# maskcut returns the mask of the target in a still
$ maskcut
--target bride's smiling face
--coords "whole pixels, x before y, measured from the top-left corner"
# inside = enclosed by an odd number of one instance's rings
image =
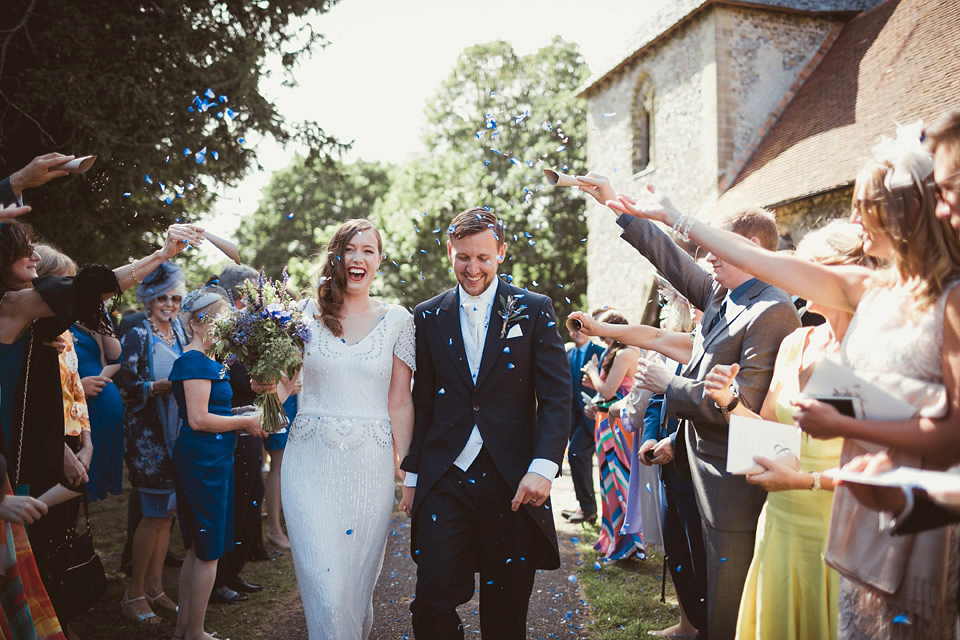
[[[366,229],[354,234],[347,242],[343,252],[343,267],[345,271],[347,292],[366,293],[369,289],[373,279],[380,265],[381,259],[376,233],[373,229]]]

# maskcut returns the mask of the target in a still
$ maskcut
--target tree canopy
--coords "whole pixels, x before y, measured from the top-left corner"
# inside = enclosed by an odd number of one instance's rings
[[[532,55],[518,56],[507,42],[495,42],[467,47],[427,108],[428,126],[425,136],[428,154],[394,171],[390,189],[377,208],[393,268],[384,268],[385,283],[406,305],[412,305],[453,284],[446,255],[446,228],[455,213],[474,206],[488,206],[506,223],[508,244],[507,259],[499,271],[510,281],[552,298],[560,316],[584,305],[586,292],[585,211],[583,196],[574,190],[547,187],[542,170],[546,168],[581,171],[586,159],[586,116],[584,103],[575,97],[575,91],[589,73],[576,45],[558,38]]]
[[[298,141],[310,149],[311,161],[325,158],[340,146],[314,122],[286,123],[273,105],[259,93],[259,82],[273,56],[288,70],[302,54],[325,43],[305,18],[326,11],[335,0],[259,0],[251,3],[222,0],[89,0],[80,4],[53,0],[4,0],[0,15],[0,175],[8,175],[35,156],[51,151],[80,155],[97,154],[98,161],[86,176],[65,178],[25,194],[34,211],[28,219],[39,232],[82,263],[92,261],[114,264],[147,250],[155,234],[177,219],[194,218],[208,211],[220,185],[235,183],[256,160],[255,139],[270,135],[281,142]]]

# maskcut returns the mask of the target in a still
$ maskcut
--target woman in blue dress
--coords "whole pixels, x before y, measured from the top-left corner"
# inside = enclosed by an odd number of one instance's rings
[[[258,415],[232,415],[228,368],[204,355],[214,342],[209,321],[229,307],[224,291],[218,287],[205,287],[190,293],[182,306],[188,314],[188,327],[193,336],[184,353],[174,364],[169,377],[180,411],[181,427],[173,453],[173,464],[177,487],[178,516],[183,540],[187,551],[181,571],[178,597],[180,606],[174,639],[211,640],[203,627],[207,604],[213,588],[218,560],[233,544],[233,498],[235,431],[242,430],[259,437],[265,437]]]
[[[110,377],[100,375],[105,365],[120,363],[120,341],[113,337],[95,333],[78,321],[70,329],[74,339],[80,377],[88,407],[94,451],[88,472],[87,495],[91,502],[105,498],[109,494],[120,495],[122,491],[123,457],[123,402],[119,390]]]

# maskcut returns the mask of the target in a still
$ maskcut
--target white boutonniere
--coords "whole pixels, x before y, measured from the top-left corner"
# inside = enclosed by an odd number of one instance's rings
[[[526,305],[520,304],[517,296],[509,295],[505,300],[503,296],[499,297],[502,308],[499,314],[503,321],[501,329],[500,338],[504,340],[508,328],[512,324],[530,317],[523,312],[527,309]]]

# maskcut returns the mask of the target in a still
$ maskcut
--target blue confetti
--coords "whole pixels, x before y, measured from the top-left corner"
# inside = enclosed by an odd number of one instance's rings
[[[911,621],[907,615],[900,614],[896,616],[893,620],[893,624],[901,624],[910,625]]]
[[[512,363],[508,363],[507,366],[508,370],[511,370],[515,368],[515,365]]]
[[[602,568],[602,566],[600,562],[595,562],[593,566],[594,569],[597,570],[601,570]]]
[[[720,559],[720,562],[723,563],[727,562],[728,559],[725,557],[724,557]]]
[[[242,138],[238,138],[237,142],[240,144],[245,144],[246,141],[245,138],[241,137]]]
[[[287,219],[289,220],[294,218],[294,213],[288,213],[286,216]]]
[[[555,326],[557,322],[551,321],[549,322],[548,322],[546,326],[549,328]]]
[[[216,95],[211,88],[209,88],[204,92],[204,96],[212,100],[216,98]]]
[[[440,388],[438,392],[438,395],[443,395],[445,394],[445,390],[444,388]]]
[[[436,522],[437,521],[437,517],[436,514],[432,514],[431,517],[432,521]]]
[[[346,531],[346,535],[352,535],[353,533],[353,529],[349,529]]]
[[[154,183],[153,182],[151,178],[150,174],[146,174],[145,177],[145,183],[150,184]]]
[[[124,198],[129,198],[131,195],[131,193],[129,192],[125,192],[123,195]]]
[[[503,353],[509,354],[510,352],[510,348],[508,347],[504,347],[503,349]]]
[[[568,581],[572,583],[576,583],[578,580],[576,575],[574,574],[570,574],[572,575],[568,576]]]

